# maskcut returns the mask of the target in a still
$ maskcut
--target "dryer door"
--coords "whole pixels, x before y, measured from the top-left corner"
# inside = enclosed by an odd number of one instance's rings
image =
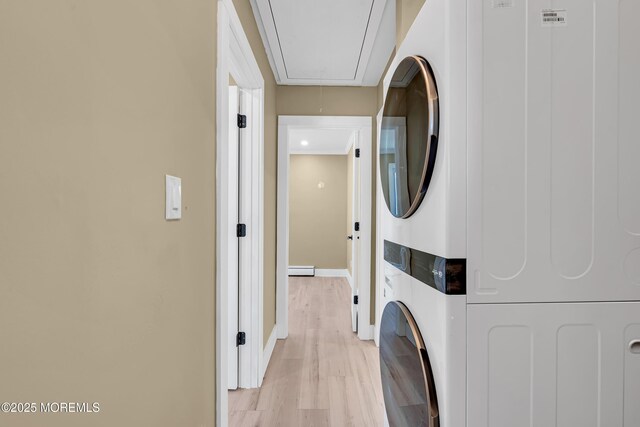
[[[404,59],[398,66],[394,73],[387,92],[381,126],[379,159],[381,183],[385,201],[392,215],[399,218],[408,218],[417,210],[428,189],[435,165],[439,130],[439,100],[434,74],[426,60],[417,56],[411,56]]]
[[[390,427],[422,426],[427,427],[439,427],[439,413],[435,385],[427,351],[415,321],[406,306],[400,302],[392,301],[386,305],[382,316],[380,334],[380,364],[382,384],[387,417]]]

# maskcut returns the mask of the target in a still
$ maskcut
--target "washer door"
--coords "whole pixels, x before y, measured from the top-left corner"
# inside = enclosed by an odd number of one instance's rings
[[[409,56],[400,63],[393,74],[386,96],[381,127],[379,156],[381,184],[386,203],[392,215],[399,218],[409,218],[418,208],[428,190],[434,168],[438,143],[439,123],[439,98],[433,71],[425,59],[417,56]]]
[[[391,427],[406,427],[410,426],[439,427],[439,413],[435,385],[427,352],[422,338],[413,317],[405,305],[400,302],[394,301],[387,304],[382,315],[380,335],[380,364],[382,384],[387,417]]]

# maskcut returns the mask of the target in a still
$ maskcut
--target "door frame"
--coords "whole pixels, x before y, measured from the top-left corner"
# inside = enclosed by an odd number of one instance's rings
[[[243,167],[243,178],[248,182],[246,193],[238,196],[251,201],[247,211],[247,236],[243,238],[250,260],[241,265],[253,267],[242,270],[238,293],[245,308],[240,317],[240,328],[246,332],[246,345],[241,348],[239,386],[252,388],[261,386],[264,360],[263,333],[264,215],[264,80],[239,18],[231,0],[218,0],[218,10],[216,89],[216,337],[216,426],[228,426],[228,311],[229,261],[227,256],[230,239],[237,239],[236,232],[237,218],[231,218],[227,208],[230,197],[229,175],[238,171],[229,165],[229,74],[233,77],[239,88],[248,93],[251,101],[247,108],[247,128],[249,144],[242,149],[251,168]],[[248,256],[243,252],[240,257]]]
[[[227,328],[227,362],[228,370],[227,383],[228,389],[235,389],[239,387],[239,357],[241,348],[236,346],[237,333],[240,329],[239,317],[240,285],[240,272],[238,267],[240,262],[240,239],[234,239],[226,235],[228,250],[225,254],[225,268],[219,267],[223,274],[227,275],[226,284],[238,283],[238,286],[227,286],[228,295],[227,316],[228,321]],[[228,142],[229,148],[227,154],[227,159],[229,178],[227,182],[228,199],[225,204],[225,210],[228,215],[228,220],[239,217],[240,181],[236,167],[242,169],[238,155],[240,140],[240,129],[236,126],[237,120],[233,112],[240,112],[240,91],[238,86],[230,84],[229,89]]]
[[[376,116],[376,139],[374,148],[376,155],[376,174],[375,178],[376,204],[376,218],[379,218],[376,222],[376,248],[384,248],[384,241],[382,233],[382,229],[381,220],[383,212],[383,208],[386,208],[382,191],[381,181],[378,176],[380,173],[380,157],[378,154],[380,151],[380,142],[383,113],[384,109],[381,107]],[[374,341],[376,346],[380,347],[380,328],[382,313],[385,305],[384,298],[384,273],[383,264],[380,260],[384,258],[384,254],[380,255],[378,250],[376,251],[375,264],[376,277],[375,290],[376,295],[375,302],[375,312]]]
[[[370,323],[371,259],[372,201],[371,193],[372,177],[372,132],[373,118],[369,116],[278,116],[278,161],[277,184],[277,244],[276,323],[278,339],[285,339],[288,335],[288,296],[289,292],[288,275],[289,253],[289,178],[290,130],[297,128],[312,129],[350,129],[358,132],[360,152],[360,221],[361,225],[360,236],[360,250],[358,263],[359,279],[358,313],[359,317],[358,337],[363,340],[373,339],[373,327]],[[366,319],[366,324],[362,324],[362,319]]]
[[[352,183],[351,194],[351,216],[348,218],[350,222],[348,232],[352,237],[351,244],[351,259],[347,259],[347,270],[348,278],[351,289],[351,298],[354,299],[356,295],[356,284],[359,279],[359,264],[352,261],[359,259],[361,246],[360,235],[362,231],[355,231],[354,222],[358,220],[361,212],[356,212],[355,207],[359,205],[361,196],[356,189],[356,185],[361,184],[359,160],[355,155],[356,151],[359,147],[359,132],[353,132],[348,150],[348,154],[353,150],[351,179]],[[358,332],[358,317],[359,311],[352,302],[351,309],[352,332]],[[356,180],[356,174],[358,179]]]

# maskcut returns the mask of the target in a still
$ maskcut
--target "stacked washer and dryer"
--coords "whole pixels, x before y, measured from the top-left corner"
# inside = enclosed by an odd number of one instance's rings
[[[378,317],[382,383],[388,425],[395,426],[485,427],[636,427],[640,426],[640,99],[640,1],[632,0],[427,0],[399,49],[384,80],[385,102],[379,133],[380,243],[384,249],[379,265]]]

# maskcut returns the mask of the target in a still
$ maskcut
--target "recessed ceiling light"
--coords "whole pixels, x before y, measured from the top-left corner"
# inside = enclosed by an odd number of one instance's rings
[[[307,140],[303,140],[299,143],[303,146],[308,146],[309,142]]]

